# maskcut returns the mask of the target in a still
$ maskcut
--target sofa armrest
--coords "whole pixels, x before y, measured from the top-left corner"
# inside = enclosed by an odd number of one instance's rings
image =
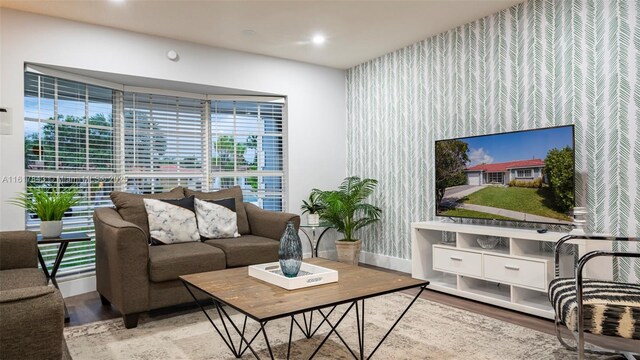
[[[94,212],[94,218],[96,245],[96,279],[97,291],[115,305],[123,315],[131,314],[148,310],[149,277],[148,270],[149,255],[147,237],[144,231],[135,224],[125,221],[114,208],[97,208]]]
[[[252,235],[262,236],[276,240],[280,239],[286,227],[288,221],[292,221],[296,230],[298,230],[300,223],[300,216],[296,214],[281,212],[276,212],[264,210],[250,203],[244,203]]]
[[[62,296],[58,290],[53,287],[45,286],[32,287],[7,290],[0,291],[0,317],[2,321],[0,328],[0,349],[2,349],[2,358],[11,359],[59,359],[63,357],[64,338],[63,334],[64,322],[64,308]]]
[[[0,270],[14,269],[19,268],[38,268],[37,247],[37,236],[35,232],[27,231],[6,231],[0,233]]]

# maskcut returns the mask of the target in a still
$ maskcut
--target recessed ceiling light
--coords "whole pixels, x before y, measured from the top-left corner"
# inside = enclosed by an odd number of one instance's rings
[[[312,38],[312,42],[317,45],[319,45],[325,43],[326,39],[326,37],[320,34],[317,34]]]

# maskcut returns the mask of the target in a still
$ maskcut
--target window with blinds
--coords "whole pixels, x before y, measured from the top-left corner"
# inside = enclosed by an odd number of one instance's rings
[[[79,81],[70,80],[26,69],[24,102],[25,108],[25,170],[29,186],[39,186],[57,189],[78,187],[82,201],[71,209],[63,221],[63,232],[85,231],[94,237],[92,215],[96,207],[113,205],[108,194],[115,190],[141,194],[164,192],[178,186],[199,190],[217,190],[237,185],[242,187],[246,201],[268,210],[280,211],[284,209],[285,154],[284,121],[285,104],[282,98],[240,98],[208,100],[206,95],[176,93],[151,89],[130,88],[89,79],[84,84],[78,76],[69,76]],[[58,273],[62,276],[95,269],[95,247],[93,241],[70,244]],[[57,245],[40,246],[48,263],[56,257]],[[26,214],[27,228],[38,231],[40,222],[33,214]]]
[[[179,185],[193,189],[201,190],[206,180],[206,173],[203,169],[203,163],[206,155],[204,144],[206,143],[205,100],[173,96],[128,92],[124,93],[124,173],[126,181],[126,191],[133,193],[151,193],[167,191]]]
[[[64,232],[84,231],[93,236],[93,208],[112,205],[108,194],[115,188],[114,155],[114,116],[118,109],[114,104],[115,92],[110,89],[33,73],[26,72],[24,101],[25,115],[24,149],[25,153],[25,172],[27,176],[27,185],[57,189],[74,186],[80,190],[81,202],[72,208],[63,220]],[[94,268],[94,242],[84,242],[69,245],[65,257],[64,262],[59,271],[60,275],[82,272]],[[57,245],[44,245],[40,247],[46,261],[52,261],[55,257]],[[38,230],[40,221],[34,214],[27,214],[26,225],[29,230]]]
[[[284,147],[283,128],[284,98],[271,101],[212,100],[210,120],[211,158],[211,181],[210,188],[214,190],[239,185],[243,190],[245,201],[253,203],[267,210],[282,211],[284,207],[283,203],[284,175]]]

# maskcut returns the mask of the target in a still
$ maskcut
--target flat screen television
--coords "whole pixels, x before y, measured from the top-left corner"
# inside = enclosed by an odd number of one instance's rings
[[[442,140],[435,141],[435,193],[437,216],[529,222],[552,224],[568,224],[572,222],[570,212],[575,205],[575,184],[574,125],[563,126]]]

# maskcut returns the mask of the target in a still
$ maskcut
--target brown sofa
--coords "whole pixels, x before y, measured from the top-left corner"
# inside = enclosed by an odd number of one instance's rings
[[[37,254],[37,242],[36,233],[28,231],[12,231],[8,232],[0,232],[0,359],[70,359],[63,333],[64,325],[64,310],[63,299],[60,292],[54,286],[47,286],[47,280],[43,272],[38,269]]]
[[[137,327],[139,313],[151,310],[194,301],[178,277],[182,275],[277,261],[279,241],[288,221],[293,221],[297,230],[301,218],[295,214],[266,211],[250,203],[244,203],[241,190],[238,186],[211,193],[194,191],[179,187],[169,192],[149,195],[137,195],[114,191],[111,195],[115,208],[99,208],[94,211],[94,220],[96,235],[96,269],[97,289],[104,305],[114,304],[122,314],[125,326],[129,328]],[[179,199],[193,195],[198,199],[215,200],[234,197],[240,237],[156,246],[149,246],[149,228],[143,198],[166,199]]]

